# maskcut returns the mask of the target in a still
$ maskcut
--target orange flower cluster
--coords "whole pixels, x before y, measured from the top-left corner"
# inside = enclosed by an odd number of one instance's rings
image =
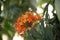
[[[15,25],[16,29],[17,30],[19,34],[23,34],[26,30],[28,26],[29,28],[32,24],[33,26],[33,23],[39,20],[40,22],[41,20],[41,16],[39,16],[36,12],[36,14],[35,16],[33,12],[25,12],[25,14],[20,17],[19,16]]]

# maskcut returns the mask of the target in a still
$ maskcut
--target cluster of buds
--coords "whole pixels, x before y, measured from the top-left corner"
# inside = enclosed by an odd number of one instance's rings
[[[35,14],[34,16],[34,12],[32,12],[28,11],[30,12],[26,12],[21,16],[19,16],[16,23],[15,22],[15,27],[17,31],[19,34],[23,34],[27,29],[28,27],[32,28],[30,27],[34,27],[34,22],[39,21],[41,21],[41,16],[36,13]]]

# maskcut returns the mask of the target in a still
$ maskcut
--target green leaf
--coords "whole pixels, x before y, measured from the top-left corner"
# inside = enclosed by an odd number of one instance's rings
[[[37,31],[35,30],[37,29],[32,28],[30,31],[30,32],[34,38],[38,39],[42,39],[41,38],[42,35]]]
[[[28,29],[25,33],[25,40],[34,40],[33,36],[32,35]]]
[[[54,40],[53,34],[52,30],[54,28],[50,26],[46,26],[45,31],[45,40]]]
[[[13,23],[10,23],[7,19],[4,24],[4,25],[3,29],[4,33],[8,35],[8,37],[12,37],[14,34],[15,33],[13,25],[10,25]]]

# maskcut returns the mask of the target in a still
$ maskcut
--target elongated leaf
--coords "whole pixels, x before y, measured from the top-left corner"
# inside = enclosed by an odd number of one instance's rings
[[[30,30],[30,32],[34,38],[35,37],[37,39],[41,39],[41,34],[38,32],[33,28]]]
[[[52,28],[51,26],[47,26],[45,30],[46,30],[45,33],[45,40],[53,40],[54,39],[53,35]]]
[[[34,40],[33,36],[32,35],[28,29],[25,33],[25,40]]]

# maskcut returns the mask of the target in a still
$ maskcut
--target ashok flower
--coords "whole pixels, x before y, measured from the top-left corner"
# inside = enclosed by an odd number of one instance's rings
[[[36,21],[41,20],[41,19],[40,15],[37,14],[33,16],[35,22]]]
[[[34,22],[39,21],[41,21],[41,16],[39,16],[36,12],[36,14],[35,16],[33,12],[25,12],[21,17],[20,15],[17,19],[17,22],[15,23],[15,27],[17,31],[19,34],[23,34],[26,30],[29,26],[31,28],[34,24]],[[34,28],[35,28],[35,27],[34,26]]]

